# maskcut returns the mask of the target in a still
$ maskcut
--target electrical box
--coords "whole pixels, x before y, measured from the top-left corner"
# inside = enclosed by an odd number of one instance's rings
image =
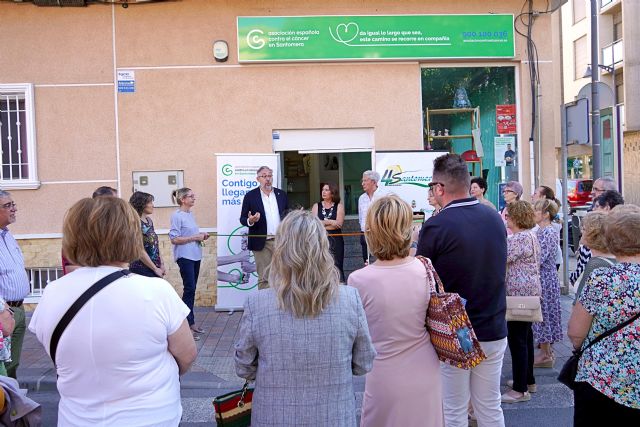
[[[139,191],[148,193],[154,195],[154,207],[171,207],[178,206],[171,200],[171,195],[173,191],[184,186],[183,171],[133,171],[133,191]]]

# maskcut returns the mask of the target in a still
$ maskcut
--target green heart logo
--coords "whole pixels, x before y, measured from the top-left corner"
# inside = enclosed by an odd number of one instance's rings
[[[334,40],[338,42],[346,44],[354,40],[358,36],[359,32],[359,27],[355,22],[351,22],[346,24],[342,23],[336,26],[335,31],[335,35],[330,27],[330,33]]]

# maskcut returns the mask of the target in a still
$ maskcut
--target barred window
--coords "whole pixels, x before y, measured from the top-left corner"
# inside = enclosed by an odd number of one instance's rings
[[[37,178],[35,148],[35,136],[33,94],[33,87],[29,84],[20,84],[6,85],[0,84],[0,187],[5,188],[35,188],[39,185]]]

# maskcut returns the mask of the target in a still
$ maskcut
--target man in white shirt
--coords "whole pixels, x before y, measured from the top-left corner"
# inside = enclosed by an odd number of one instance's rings
[[[363,173],[361,184],[364,192],[359,198],[358,203],[358,212],[360,228],[362,232],[366,232],[366,217],[369,206],[377,196],[378,184],[380,177],[379,173],[372,170],[368,170]],[[363,260],[367,266],[369,262],[369,255],[365,237],[361,234],[360,241],[362,249]]]
[[[248,192],[244,197],[240,217],[240,223],[249,228],[248,239],[248,247],[254,254],[258,276],[258,289],[268,288],[268,276],[274,245],[274,237],[279,224],[288,209],[288,198],[285,192],[273,186],[273,171],[267,166],[261,166],[257,172],[257,179],[260,186]]]

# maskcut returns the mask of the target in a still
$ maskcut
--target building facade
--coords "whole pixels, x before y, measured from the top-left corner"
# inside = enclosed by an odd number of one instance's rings
[[[639,89],[640,80],[638,69],[640,62],[640,50],[637,46],[638,30],[635,24],[640,17],[640,3],[633,0],[597,0],[599,67],[591,66],[591,25],[590,0],[569,0],[561,9],[562,19],[564,103],[571,102],[582,96],[579,91],[591,82],[591,73],[598,72],[600,81],[606,84],[601,92],[601,130],[603,175],[613,176],[617,179],[627,201],[633,203],[640,203],[640,174],[635,166],[640,159],[640,121],[638,117],[640,105],[634,98]],[[574,145],[569,147],[569,175],[579,178],[591,178],[591,172],[592,153],[590,145],[580,146]]]
[[[489,198],[498,203],[500,182],[517,178],[529,193],[536,184],[554,185],[557,170],[556,155],[560,142],[561,60],[558,14],[551,14],[546,0],[528,2],[535,14],[521,16],[522,0],[442,1],[335,0],[322,2],[185,0],[178,2],[154,2],[129,5],[87,3],[86,7],[40,7],[28,2],[1,2],[0,102],[3,152],[0,186],[11,191],[20,208],[18,222],[10,227],[23,246],[28,267],[48,272],[60,265],[61,222],[70,204],[102,185],[114,186],[127,200],[134,188],[151,189],[156,198],[155,223],[161,237],[162,253],[169,270],[168,278],[179,290],[180,282],[166,233],[173,210],[168,191],[184,184],[197,192],[196,216],[203,230],[216,231],[216,153],[279,153],[282,169],[280,186],[288,191],[294,204],[307,208],[319,198],[318,183],[333,180],[339,184],[348,215],[355,218],[361,171],[372,168],[376,151],[423,150],[466,152],[475,167],[469,172],[486,175],[490,185]],[[506,15],[521,33],[531,24],[530,42],[508,25],[503,38],[513,38],[513,54],[503,56],[491,54],[406,58],[390,49],[387,57],[334,58],[316,57],[306,60],[242,61],[243,45],[249,36],[241,35],[241,17],[323,17],[383,16],[382,25],[398,22],[397,15],[417,18],[438,14],[443,25],[470,16]],[[215,241],[209,240],[196,301],[211,306],[216,300]],[[516,157],[506,165],[506,143],[510,143]],[[35,297],[48,279],[34,279]],[[278,135],[295,136],[285,148],[278,140]],[[531,62],[536,64],[537,83],[532,84]],[[537,58],[530,60],[531,42],[535,44]],[[352,29],[346,25],[336,29],[346,34]]]

